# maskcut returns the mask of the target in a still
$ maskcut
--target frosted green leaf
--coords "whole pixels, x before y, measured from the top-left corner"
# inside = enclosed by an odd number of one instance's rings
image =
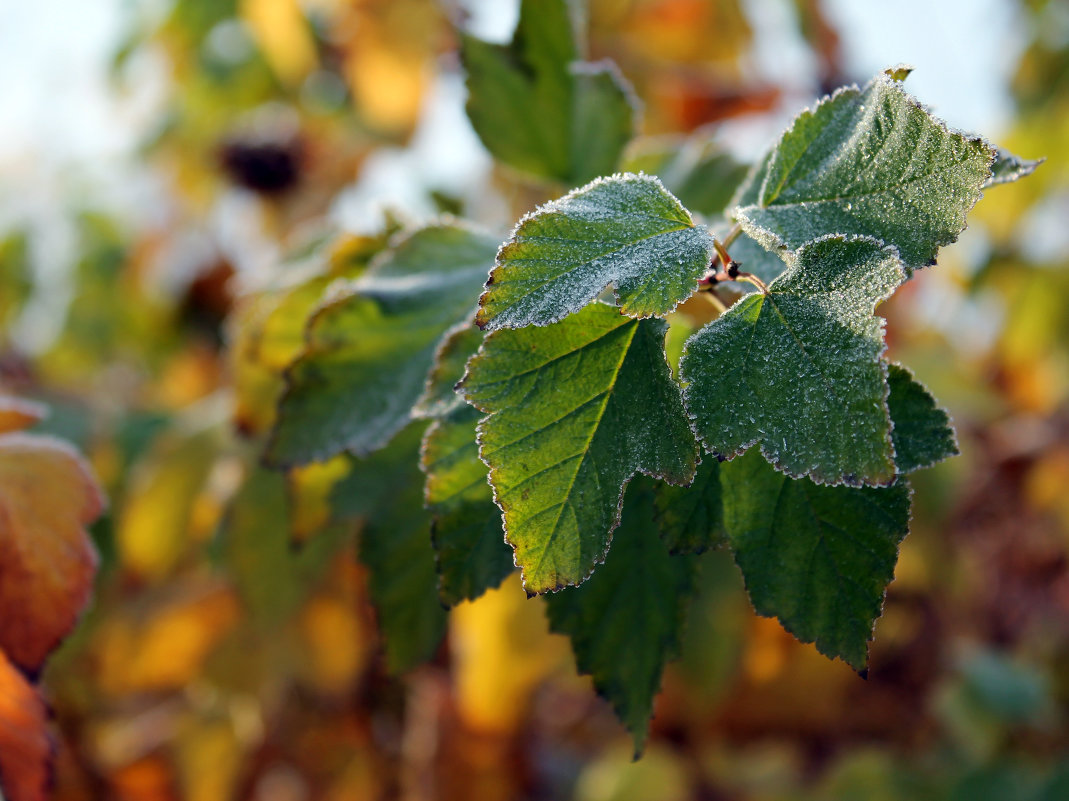
[[[496,244],[494,239],[457,225],[444,223],[417,230],[373,263],[362,276],[346,286],[344,296],[325,305],[309,322],[306,349],[287,372],[288,386],[280,405],[280,416],[269,446],[267,458],[273,465],[291,465],[326,459],[346,449],[363,455],[383,446],[411,419],[412,408],[421,395],[439,343],[446,331],[471,315],[475,298],[492,262]]]
[[[582,587],[567,589],[547,597],[547,612],[551,630],[570,637],[579,672],[592,675],[595,689],[612,704],[615,712],[634,737],[636,758],[642,751],[665,664],[678,655],[688,603],[693,592],[697,561],[694,557],[670,555],[650,522],[654,511],[648,483],[636,481],[628,496],[622,522],[606,562]]]
[[[680,487],[663,484],[658,485],[655,491],[657,525],[670,553],[700,553],[709,549],[718,547],[724,543],[723,510],[721,494],[719,462],[715,457],[706,456],[697,469],[694,481],[689,487]]]
[[[840,657],[858,671],[864,671],[875,619],[881,614],[886,587],[893,580],[899,544],[908,532],[911,493],[905,478],[886,488],[829,487],[817,485],[807,479],[794,480],[773,469],[755,449],[722,466],[725,524],[731,546],[757,613],[776,618],[799,640],[815,643],[818,650],[829,657]]]
[[[610,62],[594,64],[580,62],[568,6],[565,0],[522,0],[518,25],[511,44],[501,46],[461,33],[461,56],[467,72],[467,113],[479,137],[496,159],[518,170],[542,178],[554,179],[571,186],[584,183],[599,175],[612,173],[635,129],[636,104],[630,87]]]
[[[431,425],[425,436],[422,451],[421,464],[426,475],[425,500],[434,517],[432,537],[437,559],[439,596],[443,604],[451,607],[463,600],[474,599],[498,585],[513,571],[512,550],[505,544],[501,512],[495,504],[488,480],[488,468],[479,458],[476,440],[476,425],[481,415],[476,409],[464,404]]]
[[[747,232],[770,249],[783,248],[794,250],[810,241],[829,234],[870,236],[896,247],[908,269],[932,263],[939,247],[954,241],[965,226],[965,218],[991,174],[992,150],[983,140],[951,131],[902,90],[894,76],[882,72],[863,89],[845,87],[798,116],[774,149],[766,165],[755,170],[753,180],[744,185],[734,216]]]
[[[1033,173],[1037,167],[1043,163],[1046,159],[1030,160],[1023,159],[999,147],[992,168],[991,176],[984,185],[984,188],[1001,184],[1014,182]]]
[[[632,145],[622,167],[627,172],[642,172],[658,176],[665,186],[692,212],[710,217],[723,214],[739,184],[747,176],[748,168],[738,162],[707,135],[690,137],[652,137],[636,140]]]
[[[712,253],[712,237],[703,226],[696,226],[688,211],[653,176],[621,174],[592,182],[522,218],[508,241],[502,246],[480,302],[476,322],[484,329],[514,328],[529,325],[549,325],[584,307],[612,285],[623,314],[638,318],[665,315],[693,293],[709,265]]]
[[[892,433],[896,464],[900,474],[931,466],[959,453],[956,440],[947,412],[939,407],[934,398],[922,384],[916,380],[908,369],[896,364],[888,364],[889,397],[888,406],[894,426]]]
[[[829,484],[888,484],[895,476],[885,369],[880,359],[884,349],[882,320],[872,312],[905,278],[895,251],[870,239],[829,237],[801,247],[788,271],[769,286],[769,294],[755,293],[741,300],[688,341],[680,367],[687,407],[696,431],[707,450],[729,459],[757,443],[770,462],[787,474]]]
[[[506,535],[515,552],[528,593],[541,593],[582,582],[604,557],[619,516],[624,486],[637,471],[677,484],[687,484],[694,475],[698,446],[687,424],[678,385],[672,379],[663,348],[667,324],[662,320],[631,320],[610,305],[596,303],[552,326],[497,331],[486,339],[459,388],[470,402],[489,415],[479,425],[480,457],[488,464],[496,501],[504,513]]]
[[[352,474],[335,489],[335,494],[352,495],[339,505],[360,511],[365,520],[360,536],[360,559],[368,568],[369,591],[384,639],[387,667],[392,674],[407,670],[432,657],[445,632],[446,614],[438,599],[435,556],[431,541],[431,518],[423,503],[419,454],[423,425],[413,424],[400,433],[388,447],[363,460],[355,460]]]

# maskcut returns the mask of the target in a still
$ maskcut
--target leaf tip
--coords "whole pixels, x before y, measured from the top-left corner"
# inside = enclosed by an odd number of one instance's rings
[[[901,63],[884,70],[882,74],[886,76],[893,81],[901,83],[911,74],[914,69],[912,65]]]

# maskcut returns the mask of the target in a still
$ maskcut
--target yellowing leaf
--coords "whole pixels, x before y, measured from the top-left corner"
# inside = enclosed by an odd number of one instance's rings
[[[483,731],[507,733],[515,730],[523,720],[532,693],[554,668],[567,662],[567,648],[563,638],[550,637],[541,602],[529,601],[522,589],[518,574],[514,573],[500,588],[488,591],[476,601],[462,603],[455,607],[451,619],[451,639],[455,667],[457,700],[461,717],[473,728]]]
[[[303,654],[301,662],[305,677],[314,688],[327,695],[339,695],[349,690],[366,661],[370,639],[364,623],[358,615],[354,603],[331,597],[318,597],[311,600],[304,609],[300,617]]]
[[[235,797],[236,786],[241,770],[244,749],[236,734],[232,723],[227,719],[193,720],[183,727],[178,739],[176,759],[179,779],[184,791],[184,798],[188,801],[227,801]]]
[[[47,729],[48,714],[44,703],[37,692],[0,650],[0,797],[12,801],[45,801],[48,794],[49,764],[52,748]]]
[[[295,85],[316,68],[318,60],[310,29],[297,0],[242,0],[240,7],[242,17],[253,33],[266,59],[283,83]]]
[[[0,646],[15,664],[26,671],[38,671],[50,651],[69,633],[89,598],[98,556],[84,528],[103,512],[105,501],[85,462],[70,446],[50,437],[18,433],[0,434]]]
[[[206,513],[202,503],[198,512],[196,500],[207,483],[216,454],[216,434],[209,429],[179,440],[163,440],[148,461],[140,465],[132,480],[131,487],[117,525],[116,538],[123,565],[135,575],[152,580],[159,580],[170,572],[188,545],[195,517]]]
[[[289,482],[292,504],[291,535],[296,542],[305,542],[328,525],[331,518],[331,494],[336,484],[351,471],[351,461],[346,456],[338,456],[323,463],[314,463],[296,468],[290,473]]]
[[[207,655],[238,620],[240,611],[236,598],[230,591],[215,588],[191,597],[180,598],[148,612],[138,619],[110,618],[99,632],[96,644],[100,677],[100,687],[105,692],[116,695],[139,692],[177,689],[185,686],[200,670]]]

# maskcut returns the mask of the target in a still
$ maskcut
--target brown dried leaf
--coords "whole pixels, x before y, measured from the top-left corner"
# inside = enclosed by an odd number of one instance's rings
[[[106,502],[86,463],[71,446],[51,437],[21,433],[0,434],[0,646],[21,670],[36,672],[52,650],[71,631],[90,596],[98,555],[84,528],[102,513]]]

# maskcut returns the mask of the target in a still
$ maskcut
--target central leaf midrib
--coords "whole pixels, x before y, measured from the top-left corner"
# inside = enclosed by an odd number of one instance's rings
[[[612,375],[612,379],[607,389],[602,403],[584,445],[582,456],[578,461],[559,506],[551,528],[551,533],[543,544],[536,566],[540,569],[548,555],[549,549],[559,532],[559,523],[565,505],[569,500],[579,473],[589,454],[592,441],[599,428],[606,409],[611,398],[623,364],[629,352],[639,325],[636,321],[627,339],[627,343],[621,350],[621,356]],[[580,553],[582,548],[580,542]]]

